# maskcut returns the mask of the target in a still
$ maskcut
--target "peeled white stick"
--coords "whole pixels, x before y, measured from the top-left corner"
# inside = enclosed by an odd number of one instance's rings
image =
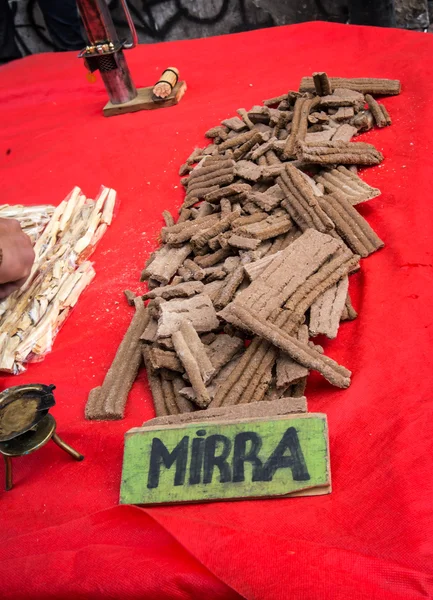
[[[3,346],[2,352],[0,358],[0,370],[9,373],[14,373],[16,369],[15,366],[15,350],[20,342],[19,336],[14,336],[13,338],[7,337],[6,342]]]
[[[78,258],[86,248],[89,245],[94,233],[95,232],[88,230],[85,235],[78,240],[74,246],[74,251],[76,254]]]
[[[63,232],[71,218],[79,198],[81,192],[80,188],[75,186],[69,196],[66,200],[67,203],[66,208],[61,217],[59,225],[59,230]]]
[[[6,348],[8,341],[9,337],[7,333],[6,332],[2,332],[1,334],[0,332],[0,357],[1,357]]]
[[[47,354],[52,348],[53,342],[53,332],[49,329],[36,341],[32,349],[32,353],[38,356]]]
[[[87,247],[95,245],[96,243],[105,232],[105,230],[101,230],[95,241],[94,239],[93,239],[100,223],[107,224],[111,223],[116,197],[116,192],[113,190],[105,187],[96,201],[95,206],[89,219],[88,229],[84,236],[77,241],[74,247],[74,251],[79,258]],[[100,211],[102,207],[101,198],[107,201],[106,202],[102,215]]]
[[[90,262],[87,262],[82,264],[80,268],[85,266],[80,273],[80,278],[76,281],[74,286],[67,297],[63,303],[63,307],[73,307],[77,302],[81,294],[94,278],[96,273],[92,266]]]
[[[38,298],[40,305],[41,315],[45,313],[48,308],[49,302],[48,298],[44,297],[46,296],[40,296],[42,297]]]
[[[84,194],[80,194],[76,207],[76,212],[79,213],[79,212],[82,208],[86,202],[87,198]]]
[[[29,313],[30,311],[23,314],[21,319],[17,325],[17,330],[21,330],[24,331],[29,328],[33,326],[33,322],[31,317]]]
[[[110,190],[111,189],[106,187],[102,185],[98,195],[95,200],[95,208],[96,212],[100,212],[109,194]]]
[[[75,251],[78,257],[90,243],[93,236],[97,228],[102,216],[101,211],[109,192],[109,188],[102,186],[98,196],[95,201],[95,204],[87,223],[87,230],[84,236],[81,237],[76,243],[74,247],[74,253]]]
[[[111,189],[110,188],[108,196],[103,208],[102,217],[102,222],[108,225],[110,225],[112,221],[113,213],[117,195],[115,190]]]
[[[32,351],[33,347],[37,342],[40,337],[46,334],[48,330],[52,331],[53,325],[57,320],[60,308],[58,300],[55,300],[38,325],[28,333],[15,350],[15,360],[23,363]]]
[[[59,290],[57,294],[57,298],[61,305],[63,305],[67,298],[70,294],[72,290],[81,276],[81,271],[73,271],[68,277]]]
[[[65,265],[64,261],[59,260],[55,262],[53,269],[53,277],[59,280],[65,267]]]
[[[78,240],[74,246],[74,251],[79,258],[80,255],[86,248],[90,243],[93,236],[100,221],[101,217],[100,206],[97,201],[94,207],[89,219],[86,233]]]
[[[56,224],[56,230],[58,230],[58,223],[60,220],[64,210],[65,210],[67,205],[64,199],[55,209],[53,214],[45,230],[42,235],[36,243],[34,249],[36,257],[37,259],[42,251],[43,252],[46,245],[52,236],[52,230]]]
[[[103,236],[107,230],[108,226],[106,223],[101,223],[98,227],[94,235],[91,240],[90,245],[93,248],[99,241]]]
[[[50,205],[38,205],[32,206],[16,205],[12,205],[6,204],[0,206],[0,216],[4,218],[17,218],[15,219],[27,218],[25,217],[32,219],[33,221],[42,218],[46,216],[51,216],[54,210],[54,207]]]

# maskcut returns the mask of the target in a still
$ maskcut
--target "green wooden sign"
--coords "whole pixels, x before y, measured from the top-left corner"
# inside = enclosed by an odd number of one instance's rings
[[[327,425],[326,416],[322,414],[307,413],[303,415],[223,421],[201,422],[178,425],[135,428],[125,433],[125,443],[120,502],[124,504],[158,504],[295,495],[307,495],[330,493],[330,480]]]

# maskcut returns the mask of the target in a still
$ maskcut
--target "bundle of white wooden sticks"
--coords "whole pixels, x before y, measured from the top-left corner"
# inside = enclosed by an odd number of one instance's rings
[[[102,186],[96,200],[88,199],[77,186],[56,208],[48,205],[30,207],[18,206],[0,206],[0,218],[16,218],[34,243],[35,260],[30,276],[23,287],[0,303],[0,371],[16,374],[24,371],[24,362],[39,361],[51,350],[54,339],[81,294],[96,275],[91,262],[87,260],[111,223],[116,200],[116,191]]]

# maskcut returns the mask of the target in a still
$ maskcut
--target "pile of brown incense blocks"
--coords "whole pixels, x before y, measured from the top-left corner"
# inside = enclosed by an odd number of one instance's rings
[[[236,405],[254,404],[250,414],[267,412],[254,403],[274,403],[281,412],[301,412],[306,409],[304,394],[309,371],[318,370],[333,386],[348,388],[352,372],[324,355],[322,348],[309,339],[319,335],[335,338],[341,322],[357,318],[349,296],[349,275],[360,268],[360,261],[385,245],[357,210],[355,205],[375,198],[381,192],[365,183],[357,173],[357,166],[379,165],[384,157],[373,145],[352,139],[375,126],[384,128],[392,123],[387,110],[374,97],[399,94],[401,84],[396,80],[328,78],[325,73],[317,73],[302,79],[299,92],[291,91],[248,110],[241,108],[236,116],[205,132],[210,144],[194,151],[180,170],[186,193],[176,224],[168,210],[163,213],[166,224],[161,231],[162,244],[147,261],[141,280],[147,282],[149,291],[141,298],[126,294],[137,310],[102,386],[91,391],[85,412],[88,419],[122,419],[128,394],[143,361],[146,368],[157,416],[167,423],[174,420],[169,415],[216,409],[215,414],[236,413]]]

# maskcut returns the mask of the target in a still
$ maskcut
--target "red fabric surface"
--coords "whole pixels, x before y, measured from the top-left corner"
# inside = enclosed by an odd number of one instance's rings
[[[137,86],[152,84],[165,66],[175,63],[188,83],[188,92],[178,107],[105,119],[100,112],[107,98],[101,83],[87,84],[83,65],[72,55],[36,55],[0,69],[0,185],[2,203],[58,203],[76,183],[90,196],[95,195],[101,183],[118,189],[121,205],[117,216],[93,257],[97,275],[61,332],[50,355],[19,378],[1,377],[1,387],[32,381],[56,384],[58,432],[86,456],[85,462],[75,463],[52,443],[32,455],[14,461],[15,488],[9,493],[0,492],[0,589],[2,598],[185,598],[312,599],[412,599],[433,597],[432,364],[431,356],[433,283],[431,173],[432,159],[433,83],[427,66],[433,60],[433,37],[429,34],[313,23],[210,39],[142,46],[127,55]],[[101,383],[131,315],[122,295],[122,289],[143,290],[137,278],[162,226],[161,210],[178,208],[182,195],[177,169],[195,146],[204,144],[203,131],[245,107],[298,86],[301,77],[320,69],[337,76],[370,76],[400,78],[403,95],[383,100],[393,119],[393,126],[362,136],[384,152],[385,163],[362,173],[367,182],[382,189],[383,195],[360,208],[387,246],[363,262],[361,272],[351,277],[351,294],[360,318],[341,327],[337,340],[325,342],[327,353],[354,371],[351,388],[339,391],[314,375],[307,390],[310,411],[326,412],[329,422],[333,493],[322,497],[218,503],[146,509],[117,506],[124,432],[154,415],[144,374],[134,385],[123,422],[87,423],[82,416],[89,389]]]

